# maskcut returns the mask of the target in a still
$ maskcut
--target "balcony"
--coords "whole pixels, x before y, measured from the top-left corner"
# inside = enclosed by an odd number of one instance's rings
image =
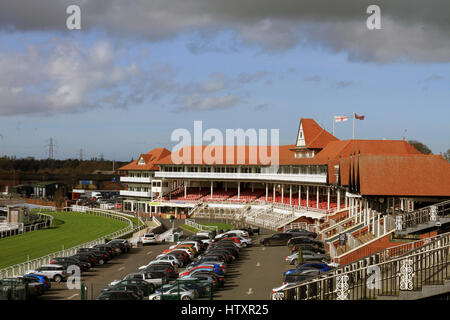
[[[121,190],[120,193],[121,196],[127,196],[142,197],[146,197],[150,198],[151,196],[151,192],[137,191]]]
[[[325,184],[327,181],[327,174],[287,174],[261,173],[236,173],[202,172],[171,172],[159,171],[155,173],[155,178],[184,179],[202,179],[239,180],[274,181],[280,182],[301,183],[301,182],[308,183],[321,183]]]
[[[129,183],[151,183],[151,178],[149,177],[131,177],[125,176],[127,177],[120,177],[120,181],[122,182]]]

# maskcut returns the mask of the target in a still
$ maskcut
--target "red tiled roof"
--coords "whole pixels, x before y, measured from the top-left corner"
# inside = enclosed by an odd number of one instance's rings
[[[359,159],[360,195],[370,195],[411,196],[450,196],[450,163],[439,155],[361,155]]]
[[[399,154],[397,155],[406,154],[422,154],[404,140],[343,140],[341,141],[337,141],[331,142],[321,151],[317,154],[316,158],[327,159],[325,158],[335,159],[341,157],[347,157],[354,153],[367,154],[376,154],[380,155]]]
[[[275,163],[268,163],[270,159],[272,150],[275,150],[277,146],[271,147],[273,146],[186,146],[159,160],[157,164],[163,165],[182,164],[225,165],[264,165],[277,164]],[[289,145],[287,146],[279,146],[278,153],[280,162],[285,161],[292,156],[293,158],[293,153],[288,149],[292,149],[293,145]],[[264,157],[267,155],[267,159],[261,158],[260,155],[260,151]],[[228,155],[230,159],[226,159]]]
[[[302,118],[300,121],[303,130],[303,134],[305,141],[305,149],[321,149],[325,147],[329,143],[332,141],[340,141],[336,137],[329,133],[320,126],[315,120]]]
[[[137,159],[126,165],[118,169],[124,171],[132,170],[155,171],[159,171],[159,166],[156,165],[159,160],[167,156],[170,156],[170,151],[164,148],[156,148],[145,154],[141,154]],[[145,165],[137,164],[142,157],[144,159]]]

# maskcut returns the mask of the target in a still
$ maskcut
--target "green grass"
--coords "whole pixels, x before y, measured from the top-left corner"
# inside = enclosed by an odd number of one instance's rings
[[[195,233],[199,232],[200,230],[186,224],[182,224],[184,225],[180,225],[180,228],[182,228],[192,232]]]
[[[52,215],[54,219],[51,227],[47,229],[29,232],[8,238],[0,239],[0,268],[2,268],[26,261],[29,254],[29,260],[62,250],[63,244],[65,249],[93,240],[126,227],[128,224],[122,221],[75,212],[46,212],[46,214]]]
[[[217,226],[219,231],[220,230],[234,229],[233,225],[229,224],[221,223],[201,223],[201,225],[208,226]],[[196,233],[200,231],[202,231],[186,224],[184,224],[180,226],[180,227],[192,232]]]
[[[201,223],[202,225],[209,226],[217,226],[219,231],[220,230],[234,229],[234,226],[230,224],[222,223]]]

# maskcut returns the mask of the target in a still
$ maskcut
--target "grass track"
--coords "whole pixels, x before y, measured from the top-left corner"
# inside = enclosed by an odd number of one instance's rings
[[[0,268],[2,268],[26,261],[29,254],[30,260],[36,258],[61,250],[63,245],[65,249],[93,240],[126,227],[128,224],[122,221],[75,212],[46,212],[55,218],[51,228],[47,229],[29,232],[8,238],[0,239]]]

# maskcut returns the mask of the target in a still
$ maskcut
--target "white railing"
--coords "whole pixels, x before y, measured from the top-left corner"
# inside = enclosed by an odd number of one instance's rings
[[[120,177],[120,179],[121,182],[134,183],[150,183],[152,182],[152,178],[148,177],[123,177],[125,176]]]
[[[202,225],[197,223],[192,220],[188,219],[185,219],[185,222],[187,225],[199,230],[205,230],[209,231],[214,230],[217,232],[218,231],[218,227],[216,226],[210,226]]]
[[[131,196],[142,197],[146,197],[150,198],[151,196],[151,192],[137,191],[124,190],[120,190],[120,195],[123,196]]]
[[[47,264],[55,257],[67,257],[76,254],[78,248],[91,247],[97,244],[104,244],[106,239],[114,239],[135,231],[142,229],[142,226],[134,227],[133,222],[129,219],[112,211],[90,208],[88,208],[84,213],[123,221],[128,223],[128,226],[117,231],[103,236],[91,241],[75,246],[71,248],[51,253],[50,254],[21,263],[1,269],[0,270],[0,278],[21,276],[31,270],[34,270],[38,268],[42,265]],[[72,208],[63,208],[67,211],[72,211]],[[77,209],[79,206],[76,206]]]
[[[302,174],[284,174],[262,173],[231,173],[209,172],[173,172],[157,171],[154,176],[158,178],[183,179],[223,179],[260,180],[265,181],[269,180],[287,182],[298,182],[321,183],[327,183],[327,174],[318,174],[314,175]]]

